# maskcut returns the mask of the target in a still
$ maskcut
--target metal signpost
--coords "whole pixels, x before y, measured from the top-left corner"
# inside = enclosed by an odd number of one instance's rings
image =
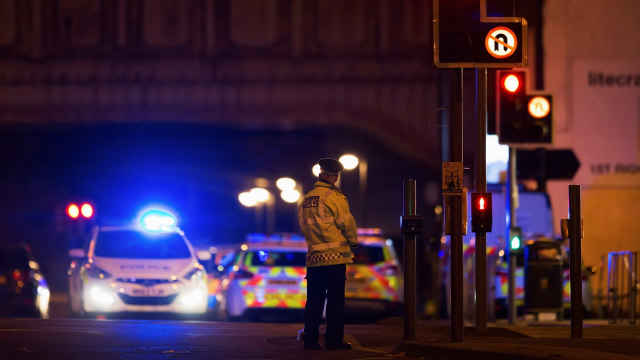
[[[472,0],[448,1],[434,0],[434,64],[440,68],[451,68],[450,83],[450,162],[457,163],[463,162],[462,105],[462,68],[480,68],[479,92],[478,131],[486,137],[486,68],[525,67],[527,60],[527,23],[524,18],[512,17],[488,17],[486,0]],[[446,210],[445,225],[450,231],[451,247],[451,337],[453,342],[463,342],[463,296],[462,241],[463,225],[462,202],[467,199],[457,194],[449,194],[443,190],[446,204],[451,207],[451,211]],[[486,286],[483,286],[476,298],[482,298],[477,305],[476,323],[478,331],[486,329]],[[481,264],[476,272],[477,276],[485,278],[479,284],[486,283],[486,253],[476,249],[476,264]],[[476,170],[486,164],[485,142],[479,139],[476,149],[476,156],[481,158],[476,161]],[[476,191],[482,192],[486,191],[486,170],[476,173]],[[481,248],[483,235],[480,231],[475,238],[480,238]]]
[[[404,275],[404,340],[415,340],[416,328],[416,306],[417,302],[416,297],[416,236],[422,233],[423,227],[423,217],[416,214],[416,205],[417,201],[416,192],[416,180],[412,179],[404,180],[404,202],[403,215],[401,218],[401,230],[404,241],[403,253]]]

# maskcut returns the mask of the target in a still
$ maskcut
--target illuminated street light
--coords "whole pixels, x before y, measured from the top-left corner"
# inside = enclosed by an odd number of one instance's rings
[[[318,177],[320,173],[320,166],[319,164],[315,164],[312,169],[312,172],[315,177]]]
[[[239,194],[238,199],[241,204],[246,207],[252,207],[256,206],[258,202],[256,200],[254,196],[249,192],[243,192]]]
[[[279,178],[276,182],[276,186],[282,191],[291,190],[295,188],[296,184],[295,180],[291,179],[292,178],[282,177],[284,178]]]
[[[300,192],[294,189],[291,189],[287,190],[283,190],[281,193],[281,197],[285,202],[289,203],[293,203],[297,202],[300,198],[301,196]]]
[[[263,203],[268,201],[270,197],[270,195],[269,191],[263,188],[261,188],[257,187],[250,190],[250,193],[255,199],[258,203]]]
[[[359,162],[358,158],[355,156],[351,154],[345,154],[340,157],[339,162],[343,165],[346,170],[351,170],[357,167]]]

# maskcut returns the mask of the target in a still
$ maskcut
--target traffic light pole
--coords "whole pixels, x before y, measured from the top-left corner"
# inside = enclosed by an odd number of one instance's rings
[[[463,342],[464,334],[463,301],[463,263],[462,202],[467,200],[462,196],[452,196],[451,202],[452,206],[451,229],[451,271],[451,342]],[[455,162],[463,162],[463,132],[462,128],[463,122],[463,68],[452,69],[450,73],[450,125],[449,139],[450,149],[450,161]]]
[[[485,193],[487,188],[486,181],[486,143],[487,121],[487,68],[476,69],[477,117],[477,133],[475,165],[475,191]],[[487,282],[486,267],[487,263],[486,258],[486,233],[483,231],[476,232],[475,260],[476,304],[476,331],[483,332],[487,331]]]
[[[582,286],[581,253],[582,231],[582,221],[580,195],[581,189],[580,185],[569,185],[569,194],[570,216],[569,225],[570,229],[569,233],[570,237],[570,278],[571,300],[571,338],[583,338],[583,323]]]
[[[509,223],[507,227],[506,244],[509,253],[508,264],[509,273],[508,274],[508,323],[512,325],[515,323],[517,312],[515,301],[516,286],[515,281],[515,275],[517,256],[515,252],[511,247],[511,230],[517,226],[516,213],[518,198],[516,172],[516,147],[509,147],[509,174],[508,178],[509,212]]]
[[[410,231],[406,231],[408,226],[404,218],[416,216],[416,180],[410,179],[404,181],[404,203],[402,223],[403,241],[404,290],[404,340],[415,340],[416,334],[416,259],[416,234]]]

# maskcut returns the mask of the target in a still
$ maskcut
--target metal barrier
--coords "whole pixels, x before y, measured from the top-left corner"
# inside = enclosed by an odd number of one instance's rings
[[[636,324],[636,318],[637,306],[640,305],[637,298],[638,292],[638,279],[637,275],[640,268],[638,262],[638,252],[623,251],[621,252],[610,252],[608,256],[608,305],[607,310],[609,323],[614,324],[621,318],[628,317],[630,324]]]

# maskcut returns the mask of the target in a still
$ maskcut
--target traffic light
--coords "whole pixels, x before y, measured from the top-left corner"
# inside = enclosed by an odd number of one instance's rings
[[[510,229],[510,240],[509,242],[510,250],[514,251],[518,251],[521,250],[523,241],[522,238],[522,231],[520,227],[514,227]]]
[[[94,216],[94,211],[93,207],[90,203],[86,202],[79,206],[74,203],[70,203],[66,208],[66,212],[67,216],[73,219],[79,219],[83,218],[86,219],[90,219]]]
[[[527,94],[527,73],[523,70],[497,71],[496,115],[498,126],[499,141],[503,144],[550,144],[552,140],[552,96],[548,94]]]
[[[492,224],[492,200],[491,193],[471,193],[472,224],[472,232],[482,232],[484,233],[491,232]]]

